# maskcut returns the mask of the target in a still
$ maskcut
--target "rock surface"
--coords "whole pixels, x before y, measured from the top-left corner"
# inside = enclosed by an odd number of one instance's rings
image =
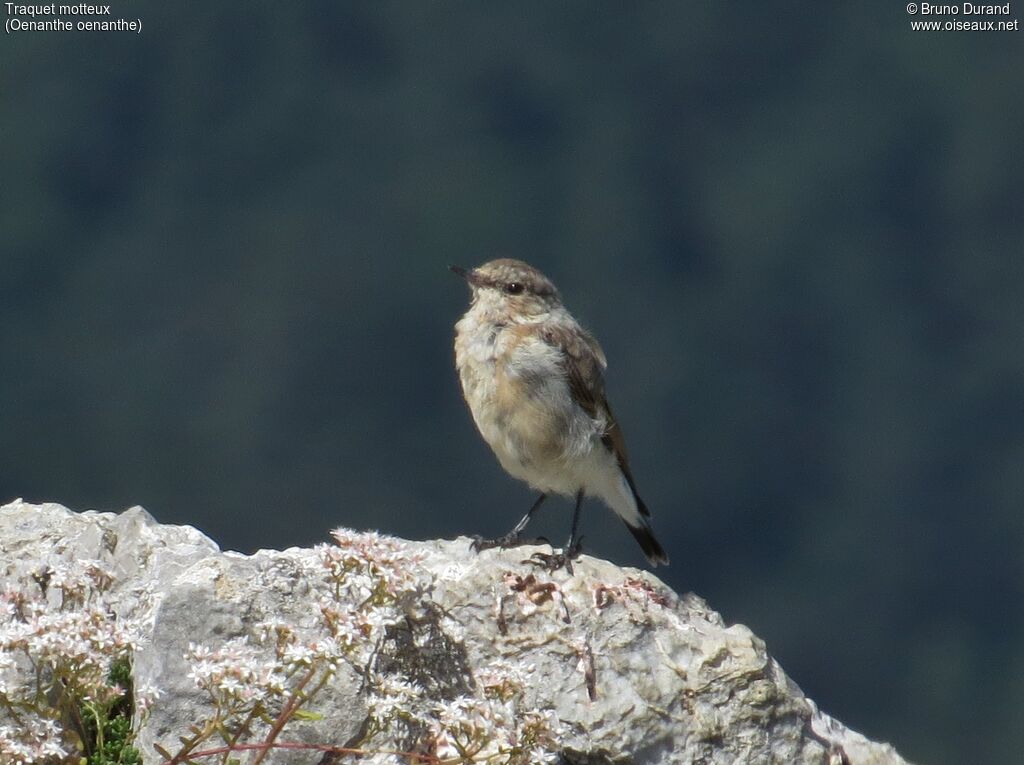
[[[238,718],[227,717],[220,733],[254,741],[358,748],[368,753],[360,759],[306,748],[271,749],[263,763],[416,762],[404,751],[459,762],[457,751],[476,736],[480,760],[503,740],[512,748],[531,740],[530,749],[494,762],[629,763],[765,763],[877,765],[905,763],[890,745],[872,743],[816,709],[744,625],[728,625],[697,596],[675,594],[651,574],[585,556],[575,562],[575,573],[544,571],[523,562],[534,549],[471,553],[468,540],[412,542],[338,531],[339,544],[245,555],[225,551],[192,527],[160,525],[139,506],[118,514],[71,511],[59,505],[16,502],[0,507],[0,586],[24,586],[33,573],[83,560],[99,560],[115,580],[106,595],[112,618],[135,620],[140,636],[133,669],[136,688],[152,685],[162,693],[139,728],[138,740],[147,765],[165,762],[157,747],[176,754],[195,730],[234,703],[238,710],[263,698],[265,715],[239,733]],[[280,732],[272,732],[290,698],[313,696]],[[224,742],[213,736],[192,754]]]

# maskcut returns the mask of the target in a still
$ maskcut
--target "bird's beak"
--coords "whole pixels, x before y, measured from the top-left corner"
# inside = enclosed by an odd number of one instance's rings
[[[460,266],[454,265],[450,265],[449,270],[466,280],[471,287],[475,287],[479,285],[479,281],[475,274],[475,270],[468,270]]]

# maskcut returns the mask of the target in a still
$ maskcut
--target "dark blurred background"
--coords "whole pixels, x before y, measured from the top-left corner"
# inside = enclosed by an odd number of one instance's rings
[[[135,3],[114,5],[114,15],[143,18],[143,33],[24,33],[0,42],[0,222],[0,499],[55,500],[83,510],[145,505],[160,521],[193,524],[234,550],[314,543],[339,524],[419,538],[507,531],[533,496],[503,473],[473,427],[452,369],[452,325],[467,305],[468,291],[445,267],[516,255],[545,270],[608,352],[608,391],[629,438],[636,476],[673,565],[658,572],[674,588],[699,592],[730,621],[748,624],[820,706],[871,737],[892,741],[909,759],[932,764],[1017,762],[1024,737],[1024,151],[1023,33],[911,32],[904,3],[267,3]],[[624,564],[644,564],[632,540],[613,516],[592,504],[583,519],[589,551]],[[562,499],[542,512],[537,531],[561,542],[571,506]]]

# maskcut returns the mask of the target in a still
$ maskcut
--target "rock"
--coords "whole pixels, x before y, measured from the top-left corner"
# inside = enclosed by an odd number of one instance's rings
[[[249,556],[223,551],[194,528],[159,524],[139,506],[118,514],[71,511],[58,505],[14,502],[0,508],[0,586],[31,588],[40,573],[96,561],[113,579],[101,595],[107,614],[137,631],[133,685],[160,691],[146,715],[138,715],[138,742],[147,765],[163,762],[189,742],[194,761],[222,761],[202,753],[225,746],[225,738],[249,746],[271,741],[263,763],[336,763],[354,761],[335,748],[361,749],[370,763],[432,762],[458,762],[500,754],[493,762],[598,764],[757,763],[892,765],[905,762],[890,746],[869,741],[816,709],[744,625],[729,626],[696,595],[677,595],[651,574],[584,556],[574,563],[574,572],[548,572],[523,562],[535,549],[471,552],[468,540],[412,542],[340,530],[334,543],[307,549],[263,550]]]

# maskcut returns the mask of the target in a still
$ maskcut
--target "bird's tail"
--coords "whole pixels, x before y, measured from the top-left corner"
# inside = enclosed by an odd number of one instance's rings
[[[637,513],[627,519],[624,515],[620,514],[630,532],[638,543],[652,566],[669,565],[669,559],[664,550],[654,536],[653,531],[647,519],[650,517],[650,513],[630,482],[629,488],[636,505]]]
[[[622,519],[629,530],[640,546],[652,566],[669,565],[669,558],[655,536],[648,520],[651,514],[637,492],[629,470],[622,470],[618,488],[618,501],[609,504]]]
[[[669,565],[669,558],[660,544],[655,537],[649,523],[642,517],[637,524],[626,521],[625,524],[641,548],[652,566]]]

